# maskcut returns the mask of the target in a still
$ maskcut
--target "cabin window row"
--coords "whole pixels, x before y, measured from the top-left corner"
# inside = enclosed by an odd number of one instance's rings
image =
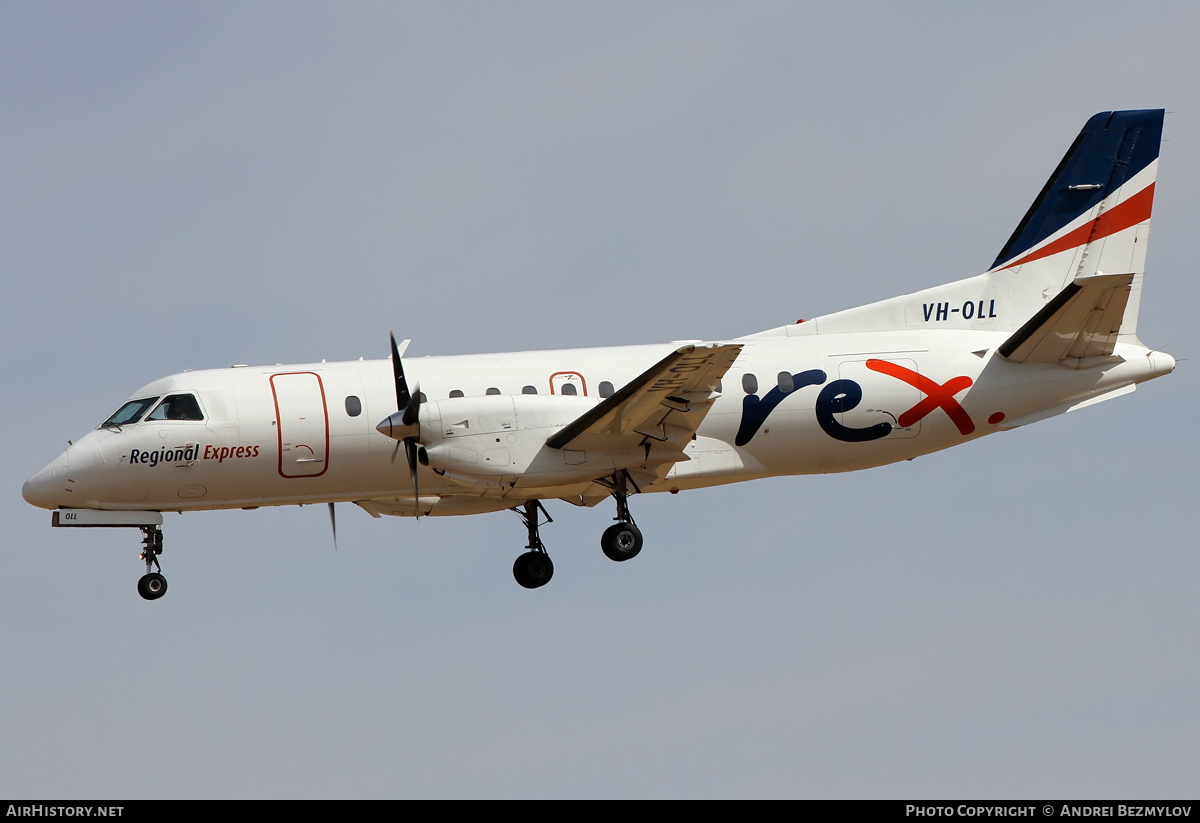
[[[362,411],[361,399],[353,394],[345,398],[345,409],[348,416],[353,417],[359,416]],[[606,398],[614,394],[615,390],[613,383],[609,381],[601,381],[598,386],[598,393],[601,398]],[[565,396],[578,396],[578,391],[576,385],[572,383],[564,383],[559,386],[559,394]],[[535,395],[539,393],[536,386],[526,385],[522,387],[521,393],[527,395]],[[449,392],[448,398],[461,398],[466,396],[463,390],[455,389]],[[502,391],[497,387],[488,387],[485,391],[485,395],[501,395]],[[419,403],[428,402],[428,396],[422,391],[419,395]]]

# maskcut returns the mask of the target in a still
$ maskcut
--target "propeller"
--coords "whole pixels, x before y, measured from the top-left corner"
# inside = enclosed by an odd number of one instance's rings
[[[419,421],[420,387],[415,385],[415,391],[410,391],[404,373],[399,351],[393,333],[390,337],[391,352],[398,410],[383,421],[376,427],[379,432],[398,441],[397,448],[403,443],[413,486],[414,509],[419,501],[419,491],[417,466],[420,431]]]

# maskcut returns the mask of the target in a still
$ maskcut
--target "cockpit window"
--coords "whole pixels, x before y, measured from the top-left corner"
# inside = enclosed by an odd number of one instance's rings
[[[167,395],[150,415],[145,420],[150,421],[176,420],[181,421],[202,421],[204,418],[195,396],[191,394]]]
[[[139,399],[129,401],[123,405],[99,427],[102,428],[119,427],[137,422],[148,409],[157,401],[158,396]]]

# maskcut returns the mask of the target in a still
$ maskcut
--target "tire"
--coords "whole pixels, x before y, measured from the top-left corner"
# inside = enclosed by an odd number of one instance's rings
[[[643,544],[643,538],[641,532],[634,524],[626,522],[620,522],[609,527],[602,535],[601,544],[604,554],[613,561],[622,562],[634,557],[641,551]]]
[[[549,582],[553,574],[553,564],[549,556],[542,552],[530,551],[520,555],[516,560],[513,569],[514,577],[520,586],[529,589],[539,588]]]
[[[163,575],[156,573],[149,573],[140,578],[138,582],[138,591],[141,597],[147,600],[155,600],[160,598],[166,593],[167,587],[167,582]]]

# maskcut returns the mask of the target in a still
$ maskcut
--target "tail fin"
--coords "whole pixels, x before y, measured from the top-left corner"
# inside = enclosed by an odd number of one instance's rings
[[[1021,345],[1029,353],[1032,337],[1040,326],[1044,334],[1064,335],[1075,331],[1088,338],[1088,346],[1074,345],[1074,355],[1090,358],[1110,353],[1118,337],[1134,342],[1164,116],[1163,109],[1106,112],[1095,115],[1086,124],[988,271],[992,283],[1003,284],[1014,298],[1014,310],[1026,309],[1031,320],[1006,344],[1011,355]],[[1080,298],[1074,297],[1075,311],[1064,311],[1063,303],[1091,282],[1086,291],[1104,305],[1080,312]],[[1063,327],[1072,315],[1086,325],[1074,330]],[[1104,315],[1103,329],[1095,329],[1097,309]],[[1037,359],[1050,356],[1044,348]]]
[[[1021,362],[1059,362],[1079,368],[1097,364],[1111,355],[1117,342],[1137,343],[1136,326],[1163,123],[1163,109],[1103,112],[1089,119],[987,272],[978,276],[828,315],[782,329],[788,336],[907,329],[1010,331],[1012,335],[1000,350],[1004,357]]]

